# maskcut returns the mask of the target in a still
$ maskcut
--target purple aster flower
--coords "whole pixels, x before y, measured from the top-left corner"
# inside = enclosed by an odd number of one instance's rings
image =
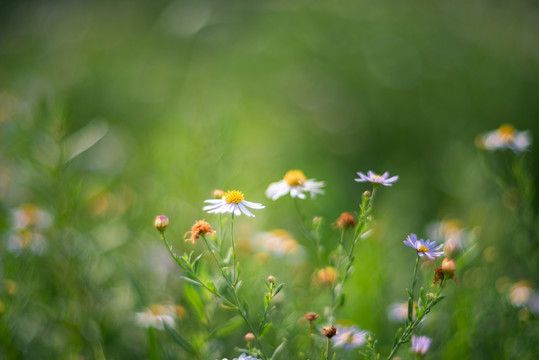
[[[416,354],[421,356],[425,355],[428,350],[430,346],[432,341],[429,337],[425,336],[417,336],[413,335],[411,340],[412,348],[411,346],[411,351]]]
[[[361,177],[354,180],[360,182],[371,182],[375,186],[383,185],[386,186],[390,186],[400,178],[397,176],[389,177],[389,172],[386,172],[382,175],[375,174],[374,172],[369,170],[366,175],[360,172],[356,173]]]
[[[345,326],[337,326],[337,335],[330,339],[334,342],[334,346],[338,348],[343,348],[349,350],[360,346],[366,343],[366,337],[369,332],[360,330],[358,327],[354,326],[347,327]]]
[[[437,246],[435,241],[428,240],[426,241],[422,239],[418,240],[416,234],[410,234],[403,243],[407,246],[415,249],[420,257],[424,255],[431,260],[442,255],[444,251],[438,251],[443,247],[443,243]]]

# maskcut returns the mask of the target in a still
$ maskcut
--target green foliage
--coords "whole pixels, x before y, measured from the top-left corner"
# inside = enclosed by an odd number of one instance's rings
[[[259,335],[268,359],[315,359],[327,346],[318,329],[327,323],[356,324],[374,335],[360,350],[370,359],[385,358],[399,342],[398,356],[407,357],[410,329],[434,338],[428,358],[534,359],[539,358],[537,313],[529,297],[539,290],[538,199],[535,182],[539,177],[535,144],[530,152],[486,151],[474,147],[475,136],[507,123],[539,135],[537,5],[533,1],[505,2],[294,2],[136,1],[104,2],[2,1],[0,14],[0,358],[15,359],[147,359],[233,359],[241,348],[254,354],[263,349],[258,343],[247,345],[243,335],[251,331]],[[410,231],[429,237],[429,223],[457,219],[470,240],[455,256],[459,286],[448,280],[443,295],[430,297],[434,265],[420,264],[415,285],[408,291],[414,258],[401,243]],[[236,247],[230,250],[231,219],[202,213],[202,205],[214,188],[241,189],[249,199],[267,205],[254,219],[235,218]],[[326,193],[313,200],[265,199],[264,189],[295,167],[326,184]],[[391,188],[377,193],[374,208],[362,194],[366,187],[353,181],[356,172],[370,169],[398,174],[401,179]],[[284,229],[296,243],[298,252],[282,254],[254,247],[257,236]],[[205,217],[215,227],[217,237],[192,245],[182,239],[195,220]],[[330,226],[342,211],[357,212],[358,227],[343,234]],[[408,322],[396,323],[388,319],[388,308],[395,302],[406,302]],[[165,212],[172,222],[162,240],[151,224],[154,216]],[[317,272],[327,266],[339,269],[335,285],[316,283]],[[172,318],[174,326],[140,325],[153,311]],[[358,359],[358,351],[333,350],[336,359]],[[311,332],[303,315],[311,310],[320,314]],[[278,281],[274,288],[264,281],[271,273]]]

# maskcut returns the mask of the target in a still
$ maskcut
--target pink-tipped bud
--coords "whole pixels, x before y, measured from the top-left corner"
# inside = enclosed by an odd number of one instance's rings
[[[453,276],[456,270],[456,266],[453,260],[452,260],[445,258],[442,263],[441,268],[444,274],[450,277]]]
[[[268,283],[273,284],[274,284],[276,280],[274,276],[270,275],[267,279]]]
[[[164,215],[159,215],[155,218],[154,225],[158,231],[162,232],[166,229],[169,224],[169,218]]]
[[[225,193],[223,190],[219,189],[216,189],[214,190],[213,190],[212,194],[214,198],[219,199],[224,198],[222,197],[226,194]]]
[[[247,342],[251,342],[255,340],[255,335],[253,333],[249,332],[250,333],[245,334],[244,338]]]

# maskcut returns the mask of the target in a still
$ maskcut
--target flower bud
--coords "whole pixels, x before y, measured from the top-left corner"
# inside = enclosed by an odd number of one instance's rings
[[[167,227],[169,223],[169,219],[164,215],[159,215],[155,218],[154,225],[157,230],[163,233]]]
[[[345,212],[340,215],[340,216],[336,221],[334,224],[335,227],[341,229],[348,229],[353,227],[356,226],[356,221],[355,216],[349,213]]]
[[[334,267],[328,266],[328,267],[321,269],[317,272],[317,279],[321,284],[325,284],[330,285],[334,284],[337,279],[337,275],[338,275],[336,270]]]
[[[251,342],[255,340],[255,335],[253,333],[249,332],[250,333],[245,334],[244,338],[247,342]]]
[[[323,335],[330,339],[336,335],[337,334],[337,330],[335,326],[331,325],[333,326],[327,326],[323,327],[322,332]]]
[[[317,319],[319,315],[317,313],[313,312],[309,312],[305,315],[305,319],[311,322]]]
[[[445,258],[442,263],[441,267],[444,274],[450,277],[455,273],[456,267],[454,261],[449,259]]]
[[[224,198],[222,197],[226,194],[225,193],[223,190],[219,189],[215,189],[214,191],[213,189],[212,195],[214,198],[219,199]]]
[[[368,199],[369,197],[370,199],[371,193],[371,192],[367,190],[365,191],[364,191],[362,195],[364,200]]]
[[[273,284],[274,284],[276,280],[274,276],[270,275],[269,277],[268,275],[267,281],[268,283]]]

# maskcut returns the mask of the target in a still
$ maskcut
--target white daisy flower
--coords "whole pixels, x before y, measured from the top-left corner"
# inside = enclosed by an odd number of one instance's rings
[[[242,353],[239,358],[235,358],[232,360],[257,360],[259,359],[254,357],[244,354],[246,353]],[[226,358],[222,359],[225,360],[229,360]]]
[[[494,130],[482,135],[477,138],[477,145],[490,151],[506,149],[510,149],[516,152],[521,152],[529,150],[529,148],[532,142],[531,136],[529,131],[518,131],[511,125],[505,124]]]
[[[275,200],[289,193],[290,193],[291,197],[296,198],[305,199],[306,195],[302,192],[309,192],[312,199],[317,193],[322,194],[325,192],[320,188],[324,186],[324,181],[319,182],[313,179],[307,179],[303,172],[300,170],[290,170],[284,176],[283,180],[270,184],[266,192],[267,197]]]
[[[237,216],[241,215],[242,211],[246,215],[250,217],[256,216],[248,210],[248,207],[254,209],[262,209],[266,207],[262,204],[251,202],[244,200],[244,194],[241,192],[236,190],[232,190],[225,193],[222,198],[218,199],[211,199],[205,200],[205,202],[211,204],[204,207],[203,209],[209,213],[233,213]]]
[[[435,241],[419,239],[418,241],[416,234],[410,234],[403,243],[407,246],[415,249],[420,257],[425,256],[431,260],[442,255],[444,252],[439,250],[443,247],[443,243],[437,246]]]
[[[433,340],[426,336],[418,336],[412,335],[411,342],[411,351],[419,356],[424,356],[427,352],[430,346],[432,341]]]
[[[357,182],[371,182],[375,186],[383,185],[386,186],[390,186],[400,178],[397,176],[389,177],[389,172],[385,172],[382,176],[377,174],[372,171],[368,171],[366,176],[364,173],[360,172],[356,173],[361,177],[353,180]]]
[[[337,326],[337,335],[331,339],[333,341],[335,348],[343,348],[347,350],[350,350],[354,348],[359,347],[365,343],[366,343],[366,337],[369,332],[360,330],[357,326]]]
[[[156,304],[151,306],[143,312],[136,313],[135,321],[139,326],[147,328],[149,327],[153,327],[159,330],[164,330],[164,323],[169,327],[174,327],[175,323],[176,313],[175,307],[171,305],[166,305]]]

